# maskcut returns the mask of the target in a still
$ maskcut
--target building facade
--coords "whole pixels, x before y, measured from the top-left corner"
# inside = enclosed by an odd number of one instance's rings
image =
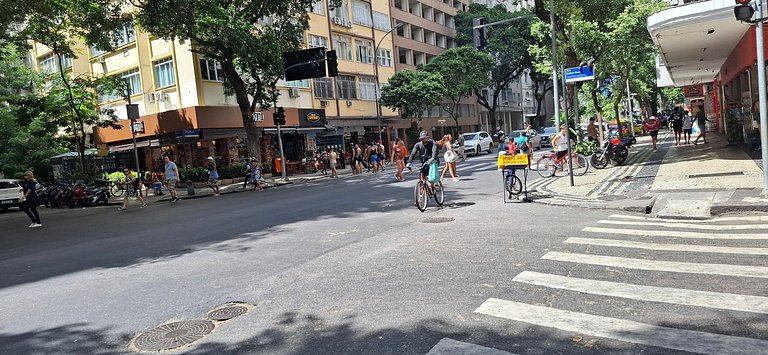
[[[107,52],[94,48],[78,47],[76,58],[65,58],[64,65],[73,75],[119,76],[126,80],[131,91],[130,103],[138,105],[139,116],[134,125],[142,170],[157,169],[162,155],[170,155],[181,165],[200,166],[207,156],[213,156],[224,165],[241,161],[247,156],[246,137],[241,114],[234,97],[224,94],[224,74],[220,64],[194,53],[190,42],[182,40],[167,41],[136,30],[131,23],[126,23],[121,30],[113,34],[115,51]],[[337,51],[339,77],[277,83],[281,94],[276,106],[285,108],[287,122],[282,137],[287,160],[297,162],[310,158],[317,151],[331,148],[343,151],[350,142],[363,143],[378,140],[380,136],[387,141],[391,131],[388,127],[404,127],[408,124],[396,119],[397,113],[377,105],[380,89],[395,72],[391,31],[393,27],[387,3],[346,0],[337,8],[330,8],[327,0],[316,2],[310,15],[310,28],[304,36],[305,48],[320,47]],[[98,99],[101,114],[117,116],[123,129],[97,128],[93,131],[94,143],[106,148],[114,158],[107,170],[133,165],[131,129],[125,106],[130,102],[119,96],[103,95]],[[253,118],[265,134],[259,143],[262,149],[262,160],[270,166],[277,154],[276,130],[273,124],[272,109],[255,113]],[[33,44],[31,55],[38,70],[52,72],[57,68],[51,50],[39,44]]]

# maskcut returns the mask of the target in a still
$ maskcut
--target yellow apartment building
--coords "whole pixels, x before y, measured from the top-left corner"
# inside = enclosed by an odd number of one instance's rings
[[[114,35],[115,50],[109,52],[83,46],[77,48],[77,58],[65,58],[64,67],[74,75],[90,75],[94,77],[119,75],[128,81],[131,92],[130,102],[138,105],[140,116],[133,127],[138,142],[141,170],[159,169],[162,155],[169,154],[181,165],[200,166],[207,156],[213,156],[225,164],[241,161],[247,153],[242,119],[234,97],[225,95],[223,89],[224,75],[219,63],[194,53],[189,41],[160,39],[136,30],[130,22]],[[394,73],[391,20],[388,3],[379,1],[344,0],[339,8],[330,8],[327,0],[317,1],[311,13],[310,30],[305,33],[305,47],[322,47],[337,50],[339,77],[279,83],[280,97],[277,105],[285,108],[287,122],[284,127],[283,142],[288,161],[300,162],[320,150],[328,148],[342,150],[351,142],[363,143],[378,140],[380,132],[386,143],[396,127],[404,128],[407,124],[397,119],[397,113],[385,108],[377,109],[377,98],[381,88]],[[125,166],[133,167],[131,130],[126,111],[127,101],[120,97],[105,95],[99,97],[99,110],[105,114],[112,112],[120,118],[123,129],[94,128],[93,143],[107,145],[111,159],[106,169],[116,169]],[[264,161],[271,162],[277,151],[276,130],[273,123],[271,110],[255,113],[254,119],[265,132],[261,143]],[[37,70],[54,72],[57,67],[51,49],[34,43],[31,52]]]

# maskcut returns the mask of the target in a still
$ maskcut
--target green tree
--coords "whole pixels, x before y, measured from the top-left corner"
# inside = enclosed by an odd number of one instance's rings
[[[468,46],[464,46],[450,49],[442,53],[420,69],[439,74],[443,80],[444,92],[447,102],[439,102],[441,108],[452,117],[457,128],[459,127],[460,105],[462,99],[470,96],[476,90],[488,86],[490,82],[489,73],[495,64],[494,59],[487,53],[482,52]]]
[[[220,62],[225,74],[225,91],[235,96],[247,135],[248,155],[260,156],[258,143],[261,135],[252,117],[257,109],[269,109],[280,93],[276,88],[277,81],[283,77],[282,53],[299,49],[308,26],[308,14],[315,0],[255,0],[233,1],[205,0],[132,0],[139,10],[136,15],[139,25],[154,35],[167,39],[187,39],[191,41],[194,51],[206,57]]]
[[[682,88],[661,88],[660,93],[663,108],[668,108],[674,106],[679,103],[683,103],[684,96]]]
[[[411,133],[418,129],[418,125],[421,120],[424,111],[435,105],[441,100],[444,95],[445,89],[443,85],[443,79],[440,74],[418,70],[402,70],[389,78],[389,84],[382,89],[380,102],[384,106],[394,110],[398,110],[401,118],[409,120]]]
[[[500,127],[500,122],[496,118],[496,112],[501,103],[500,98],[501,92],[507,89],[508,84],[525,73],[531,66],[531,58],[528,48],[532,40],[530,25],[532,19],[521,19],[503,24],[489,27],[487,33],[487,44],[482,51],[488,53],[495,58],[495,64],[490,71],[490,84],[487,88],[476,88],[472,90],[478,99],[478,103],[488,111],[489,121]],[[478,17],[484,17],[487,23],[509,19],[533,14],[528,11],[524,11],[513,13],[508,12],[504,6],[500,5],[490,8],[480,4],[471,4],[466,12],[459,12],[455,18],[457,33],[457,46],[472,45],[472,19]]]

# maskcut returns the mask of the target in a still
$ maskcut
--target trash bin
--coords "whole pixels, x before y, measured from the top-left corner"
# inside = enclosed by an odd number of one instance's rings
[[[277,174],[281,174],[282,172],[282,168],[281,159],[280,157],[276,157],[274,161],[274,169]]]
[[[195,195],[195,193],[194,184],[192,180],[188,180],[186,183],[187,187],[187,194],[190,195]]]

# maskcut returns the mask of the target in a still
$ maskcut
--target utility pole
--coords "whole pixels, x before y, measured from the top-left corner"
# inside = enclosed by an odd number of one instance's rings
[[[559,109],[559,97],[558,88],[557,67],[556,36],[555,17],[555,13],[554,0],[550,0],[550,13],[551,35],[552,76],[553,86],[554,106],[555,122],[555,126],[559,129],[560,124]]]
[[[563,102],[564,106],[565,126],[567,136],[563,138],[565,138],[567,142],[567,148],[568,166],[570,182],[570,186],[574,186],[572,156],[571,135],[569,121],[567,117],[568,109],[568,105],[566,93],[566,76],[565,67],[561,66],[562,83],[562,87],[564,95],[564,99]]]
[[[130,129],[132,134],[132,138],[134,158],[135,167],[137,172],[137,178],[140,178],[141,174],[137,149],[136,133],[135,128],[136,119],[139,118],[138,104],[132,104],[131,100],[132,92],[131,88],[130,83],[127,83],[127,100],[126,111],[127,117],[130,121]]]
[[[765,60],[764,52],[763,17],[762,0],[755,1],[757,18],[756,31],[757,75],[757,79],[759,95],[759,107],[761,146],[763,174],[763,180],[764,186],[762,195],[768,195],[768,173],[766,173],[766,167],[768,167],[768,119],[766,91]]]

